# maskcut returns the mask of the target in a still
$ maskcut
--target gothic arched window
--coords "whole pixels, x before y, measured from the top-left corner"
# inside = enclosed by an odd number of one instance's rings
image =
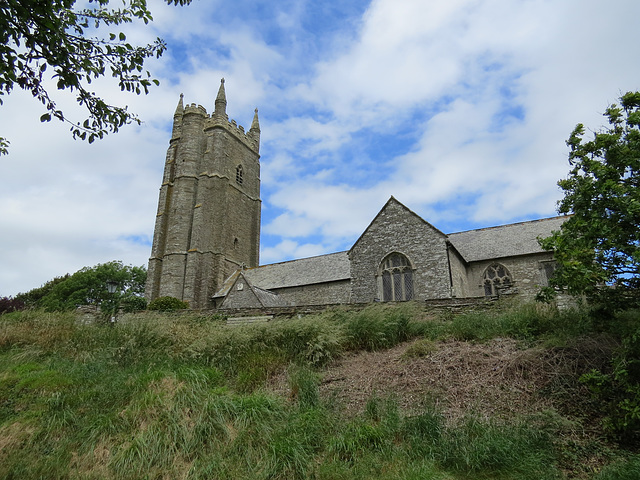
[[[485,296],[494,296],[498,295],[500,287],[506,287],[511,285],[512,283],[511,275],[504,265],[496,263],[489,266],[485,271],[483,277],[483,283]]]
[[[382,294],[382,300],[386,302],[389,301],[404,301],[413,299],[413,270],[409,261],[405,256],[399,253],[392,253],[386,257],[380,265],[379,270],[379,274],[381,278]]]
[[[240,185],[244,184],[243,183],[243,169],[242,165],[238,165],[236,168],[236,183]]]

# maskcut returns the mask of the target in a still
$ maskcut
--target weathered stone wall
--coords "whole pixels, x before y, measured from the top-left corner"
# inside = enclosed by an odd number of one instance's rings
[[[222,306],[222,311],[226,308],[245,309],[253,309],[262,307],[259,300],[252,289],[248,284],[242,275],[240,275],[230,290]]]
[[[451,270],[452,294],[453,297],[464,298],[470,296],[468,285],[468,277],[467,268],[464,261],[455,249],[450,247],[448,250],[449,258],[449,262]]]
[[[381,296],[378,283],[378,267],[387,255],[396,251],[407,257],[414,267],[414,297],[417,301],[433,298],[449,298],[451,293],[446,241],[444,235],[401,204],[392,198],[385,206],[349,252],[349,257],[351,264],[351,282],[352,294],[351,301],[355,303],[363,303],[379,300]]]
[[[192,104],[182,108],[182,98],[174,117],[174,127],[165,165],[165,172],[159,196],[158,212],[149,267],[146,296],[149,301],[160,296],[173,296],[189,302],[191,308],[209,308],[211,297],[234,270],[240,265],[255,266],[259,265],[260,208],[259,128],[256,114],[250,131],[245,133],[244,128],[229,120],[225,112],[226,100],[222,83],[216,102],[216,109],[210,117],[203,107]],[[238,179],[235,172],[239,165],[242,169],[242,178]]]
[[[349,304],[338,304],[304,305],[279,307],[259,308],[232,308],[216,312],[231,318],[236,317],[269,315],[275,318],[288,318],[321,312],[330,309],[339,309],[347,311],[358,311],[371,306],[371,303],[351,303]],[[445,312],[461,313],[468,311],[481,310],[489,308],[494,308],[496,304],[504,299],[476,297],[474,298],[452,298],[434,299],[416,303],[422,306],[426,312],[432,312],[436,313]],[[207,311],[202,311],[200,314],[207,315]]]
[[[304,305],[341,304],[350,303],[351,287],[350,280],[336,281],[302,286],[277,289],[271,290],[287,305],[293,306]]]
[[[534,297],[541,286],[545,286],[547,282],[544,270],[543,262],[553,260],[553,255],[549,252],[545,252],[531,255],[488,260],[479,262],[472,262],[468,268],[468,296],[484,296],[483,277],[486,268],[495,263],[503,264],[509,272],[513,281],[513,285],[519,295],[526,298]]]

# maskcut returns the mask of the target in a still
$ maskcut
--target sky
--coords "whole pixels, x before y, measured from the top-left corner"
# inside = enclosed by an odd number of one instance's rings
[[[602,112],[625,92],[640,90],[640,3],[636,0],[268,0],[196,0],[188,7],[168,6],[160,0],[148,0],[155,21],[147,25],[134,23],[123,28],[130,43],[146,44],[161,36],[169,48],[160,59],[150,59],[145,66],[161,84],[142,96],[121,92],[112,78],[92,83],[92,88],[113,103],[126,106],[143,120],[141,125],[130,125],[92,145],[72,139],[68,125],[58,121],[39,123],[43,108],[24,91],[14,90],[0,107],[0,135],[11,141],[9,155],[0,157],[0,298],[35,289],[55,277],[113,260],[146,267],[150,253],[159,191],[173,116],[181,92],[186,103],[197,103],[212,112],[221,77],[225,79],[228,116],[249,129],[256,106],[260,116],[262,208],[261,264],[348,250],[392,195],[441,231],[449,233],[556,215],[556,205],[562,194],[556,182],[568,174],[566,139],[579,122],[591,133],[607,124]],[[57,104],[73,119],[84,119],[71,96],[52,89]]]

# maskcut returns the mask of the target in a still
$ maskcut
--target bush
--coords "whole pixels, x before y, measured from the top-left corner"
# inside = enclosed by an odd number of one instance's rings
[[[124,312],[130,313],[147,309],[147,303],[144,297],[133,296],[127,297],[122,299],[120,303]]]
[[[22,310],[26,308],[25,303],[19,299],[14,298],[10,297],[0,297],[0,315],[11,312],[16,311]]]
[[[143,295],[145,286],[147,273],[144,267],[125,266],[121,261],[113,261],[91,267],[85,267],[71,275],[55,278],[39,288],[34,289],[26,293],[20,294],[16,297],[24,301],[29,307],[42,308],[49,312],[60,311],[72,311],[79,305],[101,305],[103,311],[114,310],[116,298]],[[116,283],[118,294],[109,293],[108,288],[109,283]]]
[[[179,299],[174,297],[167,296],[163,296],[156,299],[150,302],[148,306],[148,310],[163,311],[172,311],[185,309],[189,308],[188,302]]]
[[[604,373],[598,370],[594,370],[581,376],[580,380],[589,387],[593,398],[597,399],[602,408],[605,415],[605,427],[624,442],[640,442],[640,325],[636,330],[623,337],[621,346],[614,354],[611,360],[612,366],[612,373]]]

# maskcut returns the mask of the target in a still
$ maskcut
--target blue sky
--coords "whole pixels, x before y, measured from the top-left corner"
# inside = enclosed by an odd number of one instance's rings
[[[170,47],[161,59],[148,61],[147,67],[162,84],[146,96],[123,95],[110,80],[93,83],[98,92],[138,113],[143,121],[90,146],[71,139],[67,126],[55,122],[40,124],[41,107],[21,91],[14,92],[0,109],[0,134],[11,141],[10,155],[1,159],[3,186],[0,197],[0,297],[36,288],[51,278],[113,259],[140,266],[147,263],[172,115],[180,94],[211,112],[221,77],[226,77],[227,113],[248,129],[256,106],[260,116],[263,214],[261,260],[262,264],[348,249],[391,195],[446,233],[554,215],[560,192],[555,182],[568,174],[566,138],[579,121],[592,130],[604,125],[603,110],[624,92],[640,89],[640,67],[635,50],[640,41],[640,3],[635,0],[507,0],[241,1],[195,0],[190,7],[169,7],[159,0],[152,0],[153,24],[126,26],[129,41],[145,44],[160,35]],[[73,114],[74,98],[64,94],[57,97],[58,104]]]

